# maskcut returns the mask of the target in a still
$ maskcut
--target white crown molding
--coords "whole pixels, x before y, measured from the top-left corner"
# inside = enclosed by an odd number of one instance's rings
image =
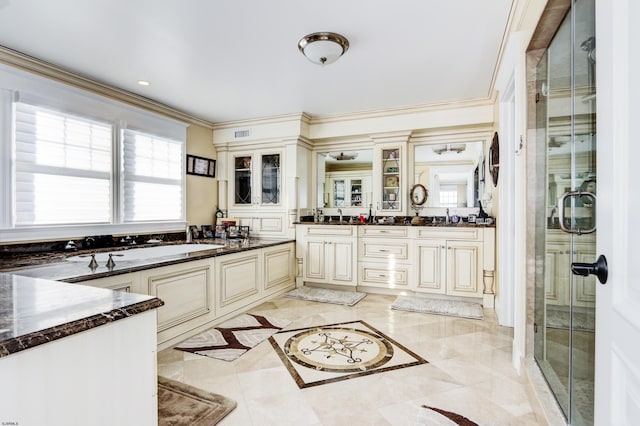
[[[94,80],[65,70],[55,65],[0,45],[0,63],[35,74],[112,99],[154,112],[171,118],[211,129],[213,128],[213,123],[188,114],[156,101]]]

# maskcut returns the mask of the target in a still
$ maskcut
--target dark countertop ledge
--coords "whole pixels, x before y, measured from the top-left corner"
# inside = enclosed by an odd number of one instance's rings
[[[4,273],[0,273],[0,358],[109,323],[160,307],[165,303],[156,297],[71,284]]]
[[[24,255],[3,258],[0,272],[11,272],[17,275],[61,281],[72,283],[107,277],[208,258],[292,242],[296,240],[280,240],[250,239],[247,245],[242,245],[239,240],[206,239],[191,242],[191,244],[220,244],[226,246],[223,248],[204,250],[183,254],[178,254],[135,261],[120,261],[115,257],[116,266],[108,269],[103,262],[94,271],[88,267],[89,257],[86,262],[71,262],[64,260],[68,257],[97,252],[114,252],[127,249],[144,248],[140,245],[124,247],[114,247],[96,250],[81,250],[69,252],[51,252],[34,256]],[[170,242],[171,246],[185,242]]]

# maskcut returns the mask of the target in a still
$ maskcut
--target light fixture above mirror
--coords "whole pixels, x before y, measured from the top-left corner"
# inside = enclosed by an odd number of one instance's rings
[[[349,49],[349,42],[345,37],[339,34],[331,32],[317,32],[304,36],[298,43],[298,47],[302,54],[312,62],[321,65],[327,65],[333,63],[343,55]]]
[[[358,157],[358,152],[331,152],[327,155],[337,161],[339,161],[352,160]]]
[[[451,153],[456,153],[458,154],[466,150],[466,144],[462,143],[463,144],[447,144],[443,146],[435,146],[432,148],[433,152],[439,155]]]

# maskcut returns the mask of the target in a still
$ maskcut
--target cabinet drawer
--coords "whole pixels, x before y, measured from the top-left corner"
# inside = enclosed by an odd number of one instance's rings
[[[482,240],[482,229],[478,228],[449,228],[427,227],[418,229],[417,236],[418,239],[438,239],[461,240],[471,240],[478,241]]]
[[[355,227],[348,225],[338,225],[334,226],[328,225],[320,225],[316,226],[311,226],[307,227],[306,235],[313,236],[354,236],[354,231]]]
[[[359,251],[361,260],[366,260],[379,261],[382,259],[393,259],[399,261],[408,261],[409,257],[409,242],[404,240],[383,240],[376,238],[368,239],[360,239],[360,246]]]
[[[393,268],[384,268],[377,264],[371,264],[361,263],[359,273],[359,281],[361,285],[370,285],[387,288],[402,287],[408,286],[408,277],[409,275],[408,266],[397,266]]]
[[[407,237],[408,233],[408,226],[381,226],[377,225],[375,226],[364,226],[360,227],[359,236],[362,237],[375,237],[394,238]]]

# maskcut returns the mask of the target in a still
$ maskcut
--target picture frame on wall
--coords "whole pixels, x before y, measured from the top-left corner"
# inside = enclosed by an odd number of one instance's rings
[[[186,159],[186,173],[190,175],[204,176],[205,177],[215,178],[215,170],[216,160],[208,158],[187,154]]]

